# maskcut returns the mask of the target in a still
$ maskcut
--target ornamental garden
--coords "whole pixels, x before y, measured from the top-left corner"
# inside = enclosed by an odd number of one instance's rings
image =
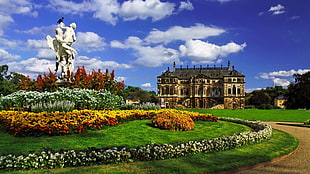
[[[124,143],[114,145],[103,142],[109,139],[108,135],[104,138],[100,137],[103,145],[97,143],[94,147],[90,145],[75,147],[56,148],[44,147],[30,151],[20,150],[4,152],[0,155],[0,170],[16,170],[43,169],[86,166],[101,164],[124,163],[139,161],[149,161],[176,158],[195,153],[222,151],[262,141],[272,137],[272,127],[262,122],[219,117],[213,115],[182,110],[150,108],[148,110],[142,109],[125,110],[126,106],[124,99],[117,94],[122,88],[123,83],[114,80],[114,70],[110,73],[107,69],[104,73],[99,70],[89,73],[82,67],[74,73],[69,74],[64,81],[58,82],[55,74],[51,72],[49,74],[39,75],[35,81],[25,77],[22,81],[22,90],[0,98],[0,130],[6,134],[20,139],[29,137],[46,138],[51,139],[61,137],[65,138],[75,135],[86,135],[99,132],[98,136],[105,132],[131,126],[134,128],[129,128],[122,134],[135,134],[137,128],[144,127],[160,134],[152,135],[153,138],[144,143],[139,142],[135,143],[124,135],[120,135],[117,139]],[[235,125],[245,125],[241,131],[225,133],[223,124],[231,128]],[[178,138],[160,141],[156,139],[167,134]],[[210,135],[210,131],[219,133]],[[141,134],[140,136],[149,136]]]

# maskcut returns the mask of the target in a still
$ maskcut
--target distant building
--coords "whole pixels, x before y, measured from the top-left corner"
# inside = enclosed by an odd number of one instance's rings
[[[279,107],[283,109],[285,109],[285,103],[287,100],[284,95],[280,95],[274,98],[274,105]]]
[[[231,70],[230,66],[229,60],[227,68],[222,66],[218,67],[214,66],[210,67],[195,67],[191,68],[185,67],[176,68],[176,64],[174,62],[172,71],[169,69],[157,77],[158,93],[159,102],[162,107],[171,108],[181,107],[192,108],[210,108],[219,105],[224,105],[224,109],[243,109],[245,105],[245,76],[233,68]]]

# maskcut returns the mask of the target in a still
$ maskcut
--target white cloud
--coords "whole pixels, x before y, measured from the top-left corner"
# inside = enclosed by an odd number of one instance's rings
[[[0,13],[0,20],[1,18],[0,23],[0,36],[4,34],[4,30],[8,27],[9,24],[14,22],[13,18],[11,16],[3,14]]]
[[[14,22],[12,15],[15,14],[29,15],[37,18],[38,12],[33,10],[34,8],[34,7],[33,3],[27,0],[12,0],[8,1],[4,0],[0,0],[0,36],[4,34],[4,30],[7,29],[10,24]]]
[[[132,0],[128,1],[124,1],[119,10],[119,15],[125,20],[133,20],[140,19],[144,20],[150,17],[153,21],[157,21],[166,17],[167,16],[172,15],[175,8],[175,4],[173,3],[166,2],[162,2],[159,0]]]
[[[85,13],[92,13],[94,18],[107,22],[113,25],[115,25],[120,18],[128,21],[137,19],[144,20],[150,18],[154,21],[160,20],[168,16],[173,15],[175,11],[189,10],[193,9],[192,5],[189,1],[185,2],[181,2],[179,9],[176,9],[176,4],[168,2],[163,2],[159,0],[130,0],[124,1],[120,3],[116,0],[97,0],[77,2],[61,0],[49,0],[50,4],[46,7],[63,14],[75,14],[82,15]]]
[[[55,58],[56,56],[54,52],[53,53],[52,49],[39,49],[37,55],[35,56],[41,59],[55,59],[53,60],[57,59]]]
[[[62,14],[83,14],[83,12],[87,12],[88,11],[93,10],[94,6],[92,1],[82,1],[81,3],[73,2],[75,1],[57,0],[49,0],[49,4],[46,7],[53,9],[53,10],[58,12]]]
[[[77,40],[73,45],[72,47],[76,47],[77,49],[82,50],[87,52],[100,51],[104,50],[106,43],[104,42],[104,38],[101,37],[97,34],[93,32],[78,32],[77,35]]]
[[[15,55],[11,54],[5,50],[0,48],[0,63],[3,64],[4,64],[11,61],[19,59],[20,57],[19,55]]]
[[[276,78],[274,78],[273,81],[274,85],[277,86],[288,86],[290,83],[290,81],[286,79]]]
[[[119,42],[121,41],[114,40],[110,43],[111,47],[118,48],[126,49],[131,48],[139,49],[139,48],[143,43],[143,39],[142,41],[139,37],[131,36],[129,37],[128,37],[124,43]]]
[[[81,66],[79,67],[85,66],[86,69],[92,69],[96,70],[99,69],[105,70],[106,68],[111,69],[128,69],[132,68],[130,65],[126,64],[120,64],[114,61],[103,61],[97,58],[91,58],[84,56],[78,56],[75,60],[75,65],[76,67]]]
[[[140,85],[142,86],[140,87],[149,87],[147,88],[152,87],[151,83],[145,83]]]
[[[248,88],[250,89],[245,89],[246,94],[247,93],[250,93],[256,90],[261,90],[263,88]]]
[[[180,51],[182,56],[189,56],[193,61],[193,63],[211,63],[215,62],[216,59],[220,57],[226,57],[227,55],[241,51],[246,47],[246,43],[239,45],[233,42],[231,42],[225,45],[221,46],[216,45],[208,42],[206,42],[199,40],[189,40],[191,41],[187,41],[185,45],[181,45],[179,48]]]
[[[188,10],[194,10],[193,4],[188,0],[185,2],[186,1],[182,1],[180,2],[179,11]]]
[[[30,49],[48,49],[47,41],[45,40],[34,40],[31,39],[27,40],[27,48]]]
[[[22,43],[22,41],[14,40],[10,40],[2,38],[0,38],[0,45],[6,48],[12,48],[16,49],[17,46]]]
[[[273,80],[273,83],[278,86],[287,86],[292,82],[294,81],[293,76],[295,74],[304,74],[310,71],[310,69],[300,69],[296,70],[292,69],[293,70],[286,71],[280,70],[282,71],[278,71],[266,73],[261,73],[259,77],[258,78],[266,79],[270,79]]]
[[[195,26],[187,27],[189,28],[178,26],[176,26],[172,27],[166,31],[160,31],[155,29],[149,33],[149,34],[145,39],[146,42],[155,43],[168,43],[177,40],[181,40],[185,41],[193,39],[204,39],[211,36],[217,36],[225,32],[225,30],[217,28],[218,27],[209,27],[205,26],[202,24],[196,24]]]
[[[93,7],[94,12],[93,17],[97,18],[103,21],[105,21],[112,24],[113,25],[115,25],[118,19],[117,13],[118,14],[119,12],[120,4],[116,1],[118,0],[94,0],[94,5],[93,3],[94,9]]]
[[[192,40],[197,38],[204,39],[210,36],[217,36],[226,31],[215,27],[207,27],[201,24],[197,24],[187,28],[179,26],[175,26],[165,31],[154,30],[150,32],[148,36],[143,40],[138,37],[132,36],[128,37],[124,42],[122,42],[115,40],[110,43],[110,46],[114,48],[129,49],[134,49],[134,56],[138,58],[132,63],[146,67],[158,67],[164,64],[170,64],[174,62],[181,64],[180,57],[188,57],[192,59],[194,63],[208,63],[219,62],[218,58],[222,58],[227,56],[227,55],[241,51],[246,47],[246,42],[240,45],[233,42],[227,44],[222,46],[215,45],[201,40]],[[179,46],[179,50],[174,49],[165,47],[165,45],[173,41],[186,41],[184,45]]]
[[[127,77],[123,77],[118,76],[114,78],[116,79],[115,80],[118,82],[126,81],[127,79]]]
[[[176,49],[166,48],[162,45],[158,45],[153,47],[145,45],[145,43],[140,38],[131,36],[123,43],[122,43],[118,41],[112,41],[111,43],[111,47],[126,49],[133,49],[134,53],[133,54],[138,58],[132,63],[146,67],[158,67],[166,63],[170,64],[175,61],[176,63],[180,63],[179,57],[179,53]]]
[[[270,13],[271,11],[273,15],[277,15],[285,13],[285,9],[284,11],[285,7],[283,5],[279,4],[276,6],[271,6],[269,10]]]
[[[295,74],[304,74],[310,71],[310,69],[300,69],[296,70],[292,69],[293,70],[286,71],[280,70],[282,71],[278,71],[267,73],[261,73],[260,78],[267,79],[273,79],[277,77],[291,77]]]
[[[34,58],[30,58],[19,62],[11,62],[7,64],[12,72],[22,73],[31,77],[32,78],[36,78],[38,74],[42,74],[42,72],[48,72],[49,70],[53,70],[55,69],[55,65],[54,61],[43,59]]]
[[[135,54],[139,58],[133,62],[138,65],[140,65],[146,67],[158,67],[163,65],[161,64],[170,64],[173,62],[175,62],[179,64],[180,60],[179,59],[179,55],[178,51],[170,48],[166,48],[161,45],[153,47],[147,46],[143,46],[135,48],[136,52]]]
[[[1,0],[0,3],[0,10],[2,13],[11,14],[19,14],[30,15],[35,17],[39,14],[38,13],[37,11],[33,11],[34,9],[34,5],[31,1],[25,0],[12,0],[8,1],[4,0]]]
[[[15,32],[19,33],[23,33],[33,35],[44,35],[44,36],[48,35],[52,35],[52,38],[55,34],[55,29],[59,26],[55,25],[51,25],[49,26],[44,26],[38,27],[34,27],[28,30],[15,30]]]

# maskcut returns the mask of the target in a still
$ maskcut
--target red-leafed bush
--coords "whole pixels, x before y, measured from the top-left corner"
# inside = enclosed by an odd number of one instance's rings
[[[91,73],[87,73],[86,69],[83,67],[79,67],[76,72],[77,73],[72,73],[68,72],[66,78],[61,80],[58,79],[55,73],[49,72],[48,74],[44,73],[43,77],[39,74],[36,80],[32,80],[28,77],[22,78],[22,89],[29,91],[54,91],[59,89],[59,87],[71,88],[90,89],[98,90],[105,89],[113,93],[117,93],[122,87],[124,82],[118,82],[114,79],[115,75],[114,74],[114,69],[110,74],[108,69],[106,69],[105,73],[102,73],[100,69],[97,71],[92,71]]]

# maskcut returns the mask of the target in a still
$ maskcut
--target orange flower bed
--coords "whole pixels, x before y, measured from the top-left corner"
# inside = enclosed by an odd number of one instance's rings
[[[156,115],[152,118],[152,122],[154,126],[160,128],[172,131],[188,131],[194,128],[194,122],[189,115],[182,114],[168,113],[164,113]]]

